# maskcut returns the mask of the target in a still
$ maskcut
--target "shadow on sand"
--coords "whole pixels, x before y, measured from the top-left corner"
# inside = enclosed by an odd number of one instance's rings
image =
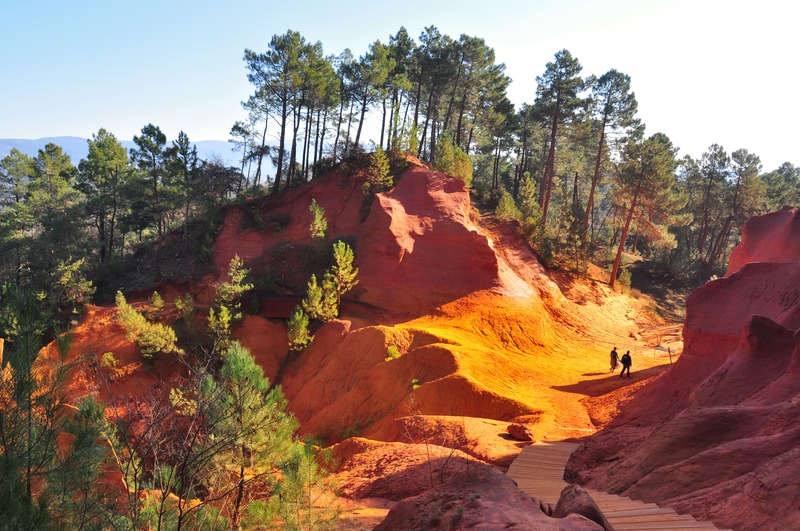
[[[637,371],[631,369],[631,378],[621,378],[619,372],[611,373],[587,373],[582,376],[596,376],[602,374],[608,374],[607,378],[597,379],[589,379],[573,384],[561,386],[552,386],[553,389],[574,393],[582,394],[593,397],[604,395],[621,387],[656,376],[669,369],[671,364],[666,363],[664,364]]]

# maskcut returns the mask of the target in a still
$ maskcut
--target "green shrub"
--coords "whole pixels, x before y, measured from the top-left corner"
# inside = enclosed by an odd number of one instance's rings
[[[101,356],[100,366],[107,368],[117,368],[118,361],[115,356],[113,352],[106,352]]]
[[[190,293],[186,293],[183,298],[176,299],[174,304],[176,308],[179,312],[181,317],[184,321],[189,322],[193,319],[195,311],[195,307],[193,299]]]
[[[326,236],[328,226],[325,214],[325,210],[312,198],[310,206],[310,211],[312,215],[312,221],[309,228],[312,239],[317,240],[324,240]]]
[[[396,359],[400,356],[400,353],[398,349],[395,345],[389,345],[387,348],[387,355],[385,359],[385,361],[390,361]]]
[[[165,306],[164,300],[157,291],[154,291],[148,301],[150,306],[150,309],[148,313],[148,318],[152,320],[159,320],[162,312]]]
[[[420,383],[419,379],[415,378],[411,380],[411,389],[414,390],[418,389],[422,384]]]
[[[364,196],[389,190],[394,184],[392,175],[390,171],[389,159],[379,145],[376,150],[371,156],[369,169],[367,173],[367,179],[364,184]]]
[[[172,328],[159,323],[151,323],[141,314],[128,304],[122,292],[118,291],[116,297],[116,301],[118,312],[118,322],[126,329],[126,338],[137,343],[141,354],[145,359],[153,359],[162,353],[170,353],[183,354],[182,350],[177,346],[177,338]]]
[[[522,215],[513,198],[506,190],[503,190],[497,207],[495,210],[495,215],[499,221],[508,221],[521,219]]]
[[[309,318],[300,307],[296,307],[288,322],[287,331],[290,349],[297,351],[304,349],[314,338],[309,332]]]

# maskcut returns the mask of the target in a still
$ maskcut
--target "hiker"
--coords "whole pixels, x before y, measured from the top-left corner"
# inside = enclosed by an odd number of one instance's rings
[[[610,372],[615,372],[615,371],[618,366],[619,360],[619,356],[617,351],[617,347],[615,346],[612,350],[610,354]]]
[[[629,350],[621,357],[621,362],[623,367],[620,376],[623,377],[627,369],[628,378],[630,378],[630,368],[632,364],[631,355]]]

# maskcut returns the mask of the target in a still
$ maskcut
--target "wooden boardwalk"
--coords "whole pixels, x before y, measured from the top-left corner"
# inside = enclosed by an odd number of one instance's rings
[[[509,468],[507,475],[515,480],[521,489],[533,498],[555,506],[562,490],[567,484],[563,479],[565,465],[573,451],[581,445],[571,443],[538,441],[525,447]],[[713,523],[696,521],[692,516],[679,514],[670,508],[663,508],[654,503],[646,503],[617,495],[586,489],[611,524],[617,530],[638,530],[675,529],[685,531],[695,530],[704,531],[717,529]]]

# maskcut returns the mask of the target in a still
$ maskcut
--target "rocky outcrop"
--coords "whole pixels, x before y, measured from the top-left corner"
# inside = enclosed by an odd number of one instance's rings
[[[685,351],[673,368],[650,386],[642,390],[606,431],[590,439],[568,465],[567,476],[595,487],[646,501],[666,502],[679,511],[735,529],[789,529],[800,520],[800,484],[790,479],[800,468],[800,429],[796,421],[800,412],[800,251],[800,223],[796,222],[797,209],[787,209],[751,220],[746,226],[744,239],[732,258],[728,276],[703,285],[689,297],[684,331]]]
[[[800,232],[800,210],[785,205],[781,210],[764,215],[755,217],[748,221],[743,229],[741,243],[735,248],[730,257],[726,277],[738,271],[746,264],[760,262],[780,263],[800,261],[800,241],[797,236]]]
[[[563,518],[552,518],[543,513],[538,503],[522,492],[510,478],[485,465],[476,465],[471,469],[417,496],[409,498],[396,504],[382,523],[376,527],[376,531],[416,531],[422,529],[467,529],[494,530],[502,529],[571,530],[593,530],[604,529],[599,525],[580,515],[571,514]]]
[[[325,209],[329,238],[344,238],[354,246],[355,264],[359,269],[359,286],[349,296],[397,315],[422,315],[441,305],[479,290],[492,289],[503,291],[508,283],[520,282],[518,278],[501,273],[499,260],[487,237],[480,233],[472,221],[469,194],[463,181],[430,170],[415,162],[400,177],[395,187],[374,197],[366,219],[360,219],[363,206],[362,179],[331,174],[308,185],[289,190],[277,198],[229,210],[215,248],[215,263],[220,276],[224,276],[231,258],[237,254],[258,273],[271,276],[278,284],[301,293],[313,269],[312,252],[305,248],[312,243],[308,227],[312,221],[309,206],[313,198]]]

